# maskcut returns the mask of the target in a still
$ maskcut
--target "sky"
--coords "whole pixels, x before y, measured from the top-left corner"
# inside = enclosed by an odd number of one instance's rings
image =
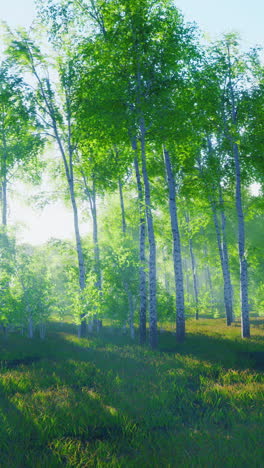
[[[195,21],[204,32],[208,33],[213,38],[224,32],[232,31],[236,31],[240,33],[245,43],[251,46],[258,44],[264,46],[263,22],[264,14],[264,4],[263,0],[199,0],[175,0],[175,4],[182,11],[187,21]],[[0,19],[5,21],[12,27],[20,25],[21,26],[29,27],[34,17],[35,13],[34,0],[0,0]]]
[[[244,47],[248,48],[257,45],[264,46],[263,20],[264,16],[264,0],[259,0],[175,0],[175,4],[182,12],[186,21],[195,21],[206,37],[213,40],[218,38],[222,33],[234,31],[240,34]],[[10,204],[9,211],[9,216],[11,223],[20,222],[19,236],[21,240],[35,244],[43,243],[51,237],[65,238],[73,237],[73,223],[71,211],[66,209],[60,201],[38,212],[22,203],[20,195],[20,200],[13,199]],[[31,24],[35,16],[34,0],[0,0],[0,20],[8,23],[11,28],[22,26],[28,28]],[[88,221],[82,223],[82,232],[84,233],[90,230]],[[23,224],[29,224],[29,228],[23,228]]]

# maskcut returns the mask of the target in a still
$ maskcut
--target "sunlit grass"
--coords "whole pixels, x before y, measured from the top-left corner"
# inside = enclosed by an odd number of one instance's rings
[[[106,467],[264,467],[263,435],[263,423],[264,381],[263,372],[250,357],[251,352],[264,350],[264,338],[263,321],[256,321],[252,329],[252,338],[248,341],[242,341],[237,323],[227,330],[223,320],[188,321],[187,326],[189,334],[185,343],[178,345],[172,332],[164,332],[160,336],[158,352],[132,343],[130,339],[119,332],[104,330],[102,335],[79,340],[74,333],[75,329],[68,324],[51,324],[47,340],[43,342],[12,335],[6,341],[1,336],[0,427],[1,468]],[[16,365],[13,369],[7,364],[13,360],[33,356],[29,365]]]

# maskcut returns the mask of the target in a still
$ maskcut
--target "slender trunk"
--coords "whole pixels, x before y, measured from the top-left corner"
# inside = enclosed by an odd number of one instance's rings
[[[240,267],[240,289],[241,307],[242,311],[241,318],[242,329],[241,332],[243,338],[250,338],[250,325],[249,314],[248,291],[248,267],[245,252],[245,227],[243,207],[242,203],[241,184],[241,173],[239,147],[232,135],[231,137],[232,147],[235,166],[236,186],[236,207],[238,222],[238,248]],[[238,129],[237,120],[237,116],[235,98],[232,76],[232,70],[230,50],[229,45],[227,45],[228,59],[229,88],[230,92],[231,102],[232,123],[235,128]]]
[[[215,303],[213,286],[212,282],[211,273],[208,261],[208,253],[207,246],[205,243],[203,248],[204,252],[204,257],[206,260],[206,264],[205,271],[207,279],[208,286],[210,293],[211,302],[212,310],[214,309]]]
[[[7,225],[7,148],[5,132],[3,129],[3,151],[2,166],[1,170],[2,174],[2,224],[5,228]]]
[[[218,248],[220,259],[223,277],[224,285],[224,299],[226,315],[226,321],[228,326],[231,325],[233,312],[232,311],[232,294],[230,295],[231,282],[229,281],[230,277],[229,270],[229,266],[227,262],[227,258],[224,256],[223,251],[221,231],[219,221],[218,219],[216,206],[214,201],[210,199],[211,208],[213,213],[213,217],[216,234]]]
[[[85,287],[85,270],[84,259],[81,240],[79,229],[78,212],[75,196],[74,185],[73,162],[73,158],[74,148],[72,142],[72,126],[71,103],[71,85],[64,84],[64,90],[66,105],[66,119],[67,127],[63,128],[64,136],[67,131],[67,142],[64,144],[64,139],[61,138],[59,128],[58,111],[54,102],[54,93],[51,87],[49,78],[45,80],[45,86],[38,72],[35,64],[33,51],[29,45],[26,45],[32,72],[38,83],[39,89],[43,102],[41,105],[41,109],[45,108],[44,111],[50,118],[50,123],[49,125],[52,129],[53,133],[52,137],[56,140],[63,162],[73,211],[76,246],[78,260],[79,280],[80,289],[83,290]],[[86,330],[86,326],[85,313],[81,313],[80,317],[81,323],[77,333],[81,336],[85,336]]]
[[[248,292],[248,276],[247,269],[248,269],[246,256],[245,255],[245,235],[244,216],[242,204],[241,187],[241,173],[240,166],[238,145],[234,142],[233,148],[235,161],[236,175],[236,206],[238,221],[238,246],[240,266],[240,292],[242,313],[241,317],[242,327],[242,338],[250,338],[250,326],[249,315]]]
[[[102,289],[102,279],[101,270],[100,251],[98,235],[97,207],[97,200],[96,193],[95,178],[92,174],[92,188],[90,191],[88,184],[87,179],[83,171],[82,175],[84,186],[85,192],[87,196],[90,206],[90,210],[92,218],[93,226],[93,238],[94,260],[94,270],[96,277],[96,282],[95,286],[100,292]]]
[[[46,107],[46,111],[51,120],[51,126],[54,133],[54,137],[57,143],[63,161],[71,202],[73,212],[76,247],[78,261],[79,283],[81,292],[85,287],[85,269],[83,252],[79,227],[78,212],[75,195],[74,184],[73,161],[73,157],[74,149],[72,143],[72,130],[71,101],[71,91],[66,85],[64,89],[66,102],[67,138],[67,142],[65,147],[59,132],[58,122],[56,114],[57,113],[54,107],[53,98],[53,94],[49,80],[46,80],[47,89],[44,88],[42,81],[38,73],[34,63],[33,54],[29,48],[32,70],[32,71],[38,82],[40,91]],[[86,335],[86,326],[85,313],[83,312],[80,316],[81,323],[78,329],[78,335],[82,337]],[[67,154],[65,149],[67,146]]]
[[[145,192],[145,206],[148,231],[149,251],[149,307],[150,323],[149,327],[150,331],[149,339],[151,348],[155,349],[158,343],[157,324],[157,295],[156,272],[156,245],[152,214],[151,205],[151,195],[150,186],[147,169],[146,158],[145,138],[146,134],[145,122],[143,117],[140,118],[140,132],[141,152],[142,170]]]
[[[74,225],[75,233],[76,247],[78,259],[79,281],[80,290],[82,291],[85,287],[85,268],[83,252],[81,238],[79,228],[78,211],[75,198],[74,191],[73,187],[69,190],[71,190],[71,200],[74,217]],[[86,321],[85,317],[86,313],[82,312],[80,316],[81,321],[80,328],[80,337],[84,337],[86,334]]]
[[[219,183],[219,200],[221,211],[221,219],[222,241],[222,246],[223,260],[225,268],[226,284],[226,292],[229,305],[229,321],[228,326],[234,321],[233,302],[233,290],[232,286],[231,279],[229,264],[229,257],[227,240],[226,235],[226,217],[225,212],[224,203],[221,186]]]
[[[211,194],[208,194],[208,198],[210,206],[212,210],[213,217],[219,254],[222,273],[223,277],[224,293],[224,303],[225,307],[226,319],[227,326],[231,325],[233,318],[233,300],[231,278],[229,266],[228,250],[227,246],[225,228],[225,220],[224,205],[222,199],[219,200],[221,208],[222,215],[221,216],[221,227],[219,222],[217,210],[216,203]],[[208,145],[209,155],[213,156],[212,155],[212,146],[210,138],[207,139]],[[199,166],[199,170],[201,178],[203,178],[203,173],[200,162],[198,160]],[[212,188],[215,193],[216,187],[213,186]],[[220,183],[218,188],[219,190]]]
[[[3,175],[2,190],[2,222],[3,226],[7,227],[7,184],[6,171]]]
[[[134,311],[133,296],[129,285],[127,281],[125,279],[124,284],[128,300],[129,315],[130,333],[131,339],[135,339],[134,320]],[[123,186],[121,181],[119,178],[118,182],[119,186],[120,204],[121,208],[122,226],[122,232],[124,237],[126,236],[127,230],[124,201],[123,192]]]
[[[97,281],[96,286],[100,292],[102,289],[102,277],[101,272],[100,251],[98,235],[97,209],[96,198],[96,193],[94,177],[93,178],[92,203],[92,209],[93,229],[93,233],[94,255],[94,261],[95,265],[96,281]]]
[[[166,252],[165,247],[163,247],[162,252],[163,256],[163,260],[164,276],[164,286],[166,291],[169,292],[170,290],[169,280],[169,276],[167,271],[166,262]]]
[[[71,136],[69,133],[68,150],[69,156],[68,161],[59,135],[55,118],[53,118],[53,126],[54,132],[59,148],[63,161],[70,194],[71,203],[73,212],[74,221],[74,225],[76,248],[78,260],[79,284],[81,292],[85,287],[85,267],[84,260],[83,251],[79,227],[78,209],[77,207],[74,186],[73,161],[73,149],[71,143]],[[85,312],[82,312],[80,316],[81,321],[78,333],[79,337],[84,337],[86,334],[86,327]],[[68,120],[68,129],[70,133],[70,116],[67,116]]]
[[[122,231],[124,235],[126,235],[127,229],[125,214],[124,198],[123,195],[123,185],[120,179],[118,179],[119,190],[120,200],[121,211],[122,221]]]
[[[198,285],[197,272],[196,261],[193,250],[193,242],[192,238],[190,234],[190,220],[189,213],[185,212],[185,219],[187,224],[189,235],[189,249],[191,261],[192,274],[193,280],[193,284],[195,303],[195,317],[197,321],[199,318],[199,300]]]
[[[85,268],[83,252],[80,233],[79,228],[78,211],[74,191],[73,179],[69,184],[70,193],[71,197],[71,201],[74,218],[74,225],[76,245],[77,254],[78,258],[79,282],[81,292],[85,287]],[[79,330],[79,336],[83,338],[86,334],[86,327],[85,312],[82,312],[80,316],[81,322]]]
[[[185,320],[184,297],[184,284],[182,266],[181,246],[178,222],[176,199],[175,181],[173,175],[172,165],[169,153],[164,146],[164,157],[166,172],[169,194],[169,204],[171,223],[173,242],[173,256],[175,280],[176,296],[176,336],[178,341],[183,341],[185,337]]]
[[[140,321],[139,332],[140,344],[146,344],[146,322],[147,300],[147,292],[146,269],[145,240],[146,238],[146,223],[144,202],[143,195],[143,191],[139,166],[137,155],[137,148],[136,144],[132,147],[135,151],[136,156],[134,160],[134,165],[136,174],[138,195],[139,207],[139,243],[140,265],[139,270],[140,292]]]

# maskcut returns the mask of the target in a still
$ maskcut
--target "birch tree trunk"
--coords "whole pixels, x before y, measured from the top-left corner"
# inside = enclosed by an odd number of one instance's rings
[[[140,344],[146,344],[146,323],[147,301],[147,293],[146,270],[145,240],[146,238],[146,223],[144,201],[143,191],[139,166],[137,155],[137,146],[135,141],[133,144],[133,146],[136,156],[134,160],[134,164],[136,175],[138,195],[139,209],[139,241],[140,265],[139,269],[140,295],[140,319],[139,334]]]
[[[228,326],[232,323],[233,310],[232,303],[232,286],[231,286],[229,270],[228,257],[224,256],[223,252],[222,239],[219,221],[218,219],[216,206],[214,201],[210,199],[210,202],[213,214],[213,218],[216,234],[218,248],[220,259],[223,277],[224,285],[224,299],[226,315],[226,322]]]
[[[185,337],[185,320],[184,297],[184,284],[182,266],[181,246],[178,222],[176,199],[175,181],[173,175],[172,165],[169,153],[165,147],[163,149],[166,172],[169,195],[169,204],[173,244],[173,258],[175,279],[176,297],[176,337],[178,341],[183,341]]]
[[[128,322],[129,322],[130,334],[131,339],[134,340],[135,336],[134,319],[134,308],[133,297],[130,286],[129,285],[127,281],[125,279],[124,284],[128,300],[129,317]],[[125,209],[123,193],[123,186],[121,181],[119,178],[118,183],[119,187],[120,203],[121,210],[122,226],[122,232],[125,239],[127,232],[127,226],[126,222]]]
[[[210,292],[212,311],[213,311],[216,304],[216,302],[214,296],[214,292],[211,274],[210,267],[208,261],[208,253],[207,246],[205,243],[203,248],[204,252],[204,257],[206,260],[206,265],[205,269],[208,285],[208,287]]]
[[[4,129],[2,130],[3,152],[2,165],[1,169],[2,175],[1,173],[2,179],[2,225],[6,227],[7,225],[7,148],[5,131]]]
[[[74,186],[73,177],[69,181],[69,187],[72,207],[74,219],[74,225],[76,245],[77,255],[78,259],[79,283],[81,292],[85,287],[85,268],[83,252],[79,227],[78,211],[75,196],[74,190]],[[79,334],[83,338],[86,334],[86,327],[85,312],[83,312],[80,317],[81,321]]]
[[[93,234],[94,254],[94,258],[95,266],[97,281],[97,287],[100,292],[102,289],[102,277],[101,270],[100,251],[98,235],[98,229],[97,212],[97,208],[96,193],[94,177],[93,178],[93,188],[92,192],[93,204],[92,216],[93,222]]]
[[[191,261],[192,274],[193,278],[193,284],[195,303],[195,317],[197,321],[199,318],[199,300],[198,285],[197,272],[196,261],[193,250],[193,243],[192,238],[190,234],[190,222],[189,213],[186,212],[185,215],[186,222],[188,227],[189,237],[189,249]]]
[[[219,223],[217,208],[216,203],[211,194],[208,192],[208,199],[212,212],[216,235],[218,250],[219,254],[222,273],[223,277],[224,295],[224,303],[225,307],[226,319],[227,326],[230,326],[233,320],[233,296],[231,278],[229,264],[228,248],[226,238],[226,231],[225,212],[221,189],[220,182],[218,182],[219,202],[221,209],[221,228]],[[212,155],[212,146],[210,138],[207,139],[209,154]],[[198,160],[200,176],[203,178],[203,171],[200,162]],[[216,192],[217,190],[215,186],[211,186],[212,191]]]
[[[126,219],[125,214],[125,210],[123,192],[123,185],[119,177],[118,182],[119,189],[120,203],[121,210],[122,224],[122,231],[125,237],[127,230]]]
[[[71,113],[69,92],[65,89],[67,113],[66,113],[68,132],[67,134],[68,138],[68,143],[67,147],[68,153],[68,159],[64,149],[63,144],[58,131],[57,124],[53,108],[51,106],[51,114],[54,133],[63,161],[70,194],[71,203],[73,212],[76,247],[78,261],[79,283],[81,292],[85,287],[85,268],[82,244],[79,227],[79,223],[78,210],[76,202],[74,183],[73,160],[73,150],[71,130]],[[84,337],[86,334],[86,325],[85,312],[82,312],[80,316],[81,322],[78,333],[80,337]]]
[[[53,134],[47,133],[54,138],[58,146],[62,158],[72,206],[73,213],[76,247],[78,262],[79,284],[81,292],[85,287],[85,266],[81,239],[79,227],[78,210],[76,202],[74,183],[73,158],[75,147],[72,141],[72,125],[71,102],[71,83],[69,79],[64,81],[62,88],[65,98],[65,115],[58,117],[59,112],[56,106],[56,102],[54,98],[55,93],[52,91],[50,80],[47,79],[43,82],[37,70],[34,59],[34,53],[26,43],[27,50],[32,72],[37,81],[39,88],[39,92],[43,101],[40,105],[40,109],[48,116],[50,121],[48,127],[52,130]],[[81,323],[77,334],[82,337],[86,335],[86,328],[85,311],[80,316]],[[65,122],[60,133],[60,124],[65,121]],[[46,115],[44,120],[46,122]]]
[[[3,175],[2,188],[2,222],[3,226],[7,227],[7,181],[6,170]]]
[[[242,338],[250,338],[250,325],[249,314],[248,291],[248,267],[245,252],[245,225],[241,189],[241,172],[239,148],[237,143],[234,139],[234,136],[231,136],[233,155],[235,166],[236,188],[236,208],[238,223],[238,248],[240,267],[240,288],[241,310]],[[237,112],[235,100],[235,93],[233,84],[231,58],[229,45],[227,45],[228,59],[229,88],[231,101],[232,124],[238,131]]]
[[[90,206],[90,210],[92,218],[93,228],[93,238],[94,260],[94,269],[96,277],[96,282],[95,286],[100,292],[102,289],[102,276],[101,271],[100,250],[98,234],[97,208],[97,201],[95,181],[95,177],[96,176],[92,175],[92,190],[89,189],[88,183],[86,175],[82,171],[82,176],[85,190]]]
[[[242,314],[241,318],[242,324],[242,338],[250,338],[250,326],[249,315],[248,292],[248,276],[247,269],[248,269],[246,256],[245,255],[245,235],[244,216],[242,204],[241,187],[241,174],[239,156],[239,152],[238,145],[234,142],[233,149],[235,162],[236,174],[236,206],[238,221],[238,246],[240,266],[240,291]]]
[[[222,246],[223,260],[225,268],[226,284],[226,292],[229,305],[229,321],[228,326],[234,321],[233,300],[233,290],[231,280],[230,270],[229,263],[229,257],[227,240],[226,235],[226,218],[223,198],[222,193],[221,185],[219,183],[219,200],[221,211],[221,219],[222,241]]]
[[[157,295],[156,272],[156,245],[151,204],[151,194],[146,161],[146,131],[144,118],[140,117],[140,133],[141,151],[142,171],[145,193],[145,206],[148,231],[149,253],[149,317],[150,315],[149,334],[150,345],[153,349],[157,348],[158,341],[157,326]]]

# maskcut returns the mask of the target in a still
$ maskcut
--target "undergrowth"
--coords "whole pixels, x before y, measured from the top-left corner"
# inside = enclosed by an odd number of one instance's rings
[[[252,329],[252,338],[247,341],[240,339],[239,323],[227,329],[222,319],[212,320],[188,321],[188,335],[185,343],[177,344],[169,325],[159,337],[159,349],[155,352],[146,347],[141,347],[112,327],[106,327],[100,335],[81,340],[76,337],[74,328],[68,324],[50,323],[46,341],[32,340],[13,334],[6,339],[0,336],[0,468],[22,468],[151,467],[262,468],[264,464],[263,433],[263,418],[264,385],[262,355],[264,351],[264,320],[255,320]]]

